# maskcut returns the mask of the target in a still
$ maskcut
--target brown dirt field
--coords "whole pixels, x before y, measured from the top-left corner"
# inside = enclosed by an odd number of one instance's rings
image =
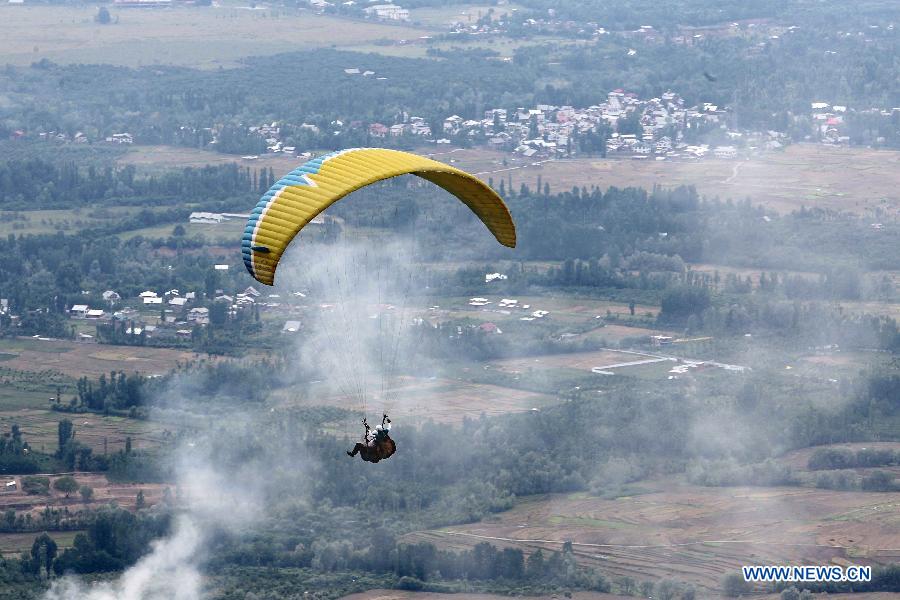
[[[21,490],[21,476],[14,476],[20,488],[15,492],[7,493],[0,493],[0,511],[12,510],[34,512],[42,510],[46,507],[60,508],[64,506],[75,512],[80,510],[94,508],[114,501],[121,507],[131,510],[135,509],[136,496],[139,490],[143,490],[146,504],[150,506],[161,501],[164,488],[169,487],[174,492],[174,486],[165,484],[141,483],[117,483],[109,482],[105,475],[96,473],[83,473],[77,472],[71,474],[80,485],[86,485],[94,489],[94,496],[90,503],[85,504],[77,492],[67,499],[60,493],[52,489],[52,483],[60,474],[47,475],[51,480],[50,496],[29,495]],[[0,481],[8,481],[11,477],[0,477]]]
[[[900,200],[895,192],[900,184],[900,152],[852,148],[840,148],[814,144],[794,144],[782,152],[768,153],[748,161],[709,158],[701,160],[638,161],[627,159],[579,159],[555,161],[536,165],[529,159],[514,159],[502,153],[486,150],[463,150],[439,158],[456,161],[454,166],[496,179],[511,175],[516,189],[523,182],[534,187],[538,175],[554,189],[563,190],[576,186],[623,187],[636,186],[649,188],[656,184],[666,186],[695,185],[703,196],[739,199],[750,197],[753,202],[782,213],[790,212],[804,206],[843,210],[861,214],[879,207],[896,216],[900,210]],[[509,163],[506,167],[501,164],[505,157]]]
[[[201,356],[192,352],[173,349],[130,346],[117,346],[88,343],[80,343],[64,340],[42,341],[29,338],[20,338],[9,344],[0,344],[0,352],[16,356],[4,361],[3,366],[21,371],[54,370],[73,377],[98,377],[111,371],[138,372],[149,375],[156,374],[164,374],[175,367],[176,363],[197,360]]]
[[[105,63],[129,66],[167,64],[212,68],[235,66],[244,56],[267,55],[332,45],[347,49],[381,40],[415,39],[427,33],[426,29],[349,20],[317,15],[310,11],[273,9],[243,10],[236,6],[208,7],[187,7],[136,10],[109,7],[114,24],[100,26],[93,21],[96,11],[94,6],[4,6],[0,7],[0,62],[26,65],[45,58],[62,63]]]
[[[702,488],[668,480],[642,484],[664,490],[632,497],[607,500],[581,494],[550,496],[522,501],[516,507],[485,522],[411,534],[403,538],[409,541],[431,541],[447,547],[469,547],[482,541],[522,548],[528,552],[541,548],[558,550],[564,540],[573,541],[578,559],[609,576],[625,575],[640,579],[669,577],[702,587],[705,595],[719,593],[721,578],[747,564],[877,564],[900,560],[900,493],[839,492],[801,488]]]
[[[439,423],[459,423],[466,417],[472,419],[484,414],[488,416],[527,411],[534,407],[541,407],[556,400],[552,397],[537,393],[485,384],[478,384],[442,378],[431,379],[403,377],[384,394],[389,400],[385,405],[385,410],[399,423],[414,425],[430,420]],[[297,401],[290,390],[275,392],[270,400],[281,406],[296,406],[301,404],[312,406],[331,405],[346,408],[359,406],[355,400],[340,394],[329,393],[327,389],[304,401]],[[360,425],[354,419],[353,423],[338,424],[342,430],[355,432]],[[372,400],[370,409],[377,412],[382,406],[378,400]],[[370,385],[369,389],[377,389]]]
[[[57,432],[59,420],[68,419],[74,423],[76,439],[92,448],[96,454],[104,451],[104,440],[106,440],[106,450],[110,453],[124,449],[126,437],[132,437],[132,444],[135,449],[147,449],[157,447],[165,438],[165,430],[173,426],[154,422],[118,417],[93,414],[71,414],[41,409],[24,408],[16,410],[0,411],[0,430],[8,431],[12,424],[19,424],[24,437],[34,449],[47,453],[55,452],[58,444]]]

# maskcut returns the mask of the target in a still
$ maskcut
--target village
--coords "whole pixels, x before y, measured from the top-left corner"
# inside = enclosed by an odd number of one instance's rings
[[[710,103],[688,106],[678,93],[669,90],[658,97],[643,99],[633,92],[616,89],[608,93],[604,101],[585,107],[561,106],[541,104],[528,108],[488,108],[478,120],[453,114],[435,122],[403,111],[392,122],[332,121],[326,124],[305,123],[295,124],[275,122],[242,126],[246,135],[259,138],[267,153],[312,158],[314,153],[297,145],[296,136],[306,133],[314,138],[327,134],[338,135],[365,128],[369,145],[389,147],[404,143],[482,147],[526,158],[559,159],[581,156],[658,160],[715,158],[724,159],[748,158],[760,152],[781,150],[792,141],[787,133],[773,130],[757,131],[732,128],[728,108]],[[811,124],[803,141],[830,145],[851,145],[846,119],[854,111],[846,106],[814,100],[807,114],[800,117]],[[128,132],[117,132],[93,141],[82,132],[39,131],[33,136],[43,141],[82,144],[98,142],[113,145],[128,146],[140,144],[140,139]],[[216,149],[223,124],[196,131],[192,127],[181,126],[178,133],[203,135],[210,149]],[[900,113],[900,108],[887,109],[868,109],[860,113],[889,118]],[[377,75],[372,71],[358,68],[345,68],[345,76],[367,78]],[[23,129],[11,133],[13,139],[33,137]],[[260,154],[242,155],[243,160],[256,160]]]

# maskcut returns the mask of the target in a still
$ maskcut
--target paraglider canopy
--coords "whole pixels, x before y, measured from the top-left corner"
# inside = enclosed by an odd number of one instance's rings
[[[378,148],[358,148],[334,152],[309,161],[283,177],[268,190],[251,213],[242,240],[242,252],[245,265],[252,276],[263,284],[272,285],[279,260],[294,237],[316,216],[336,201],[356,190],[382,180],[406,174],[416,175],[432,182],[454,195],[472,210],[501,244],[514,248],[516,244],[515,226],[508,209],[496,192],[474,176],[446,164],[410,153]]]

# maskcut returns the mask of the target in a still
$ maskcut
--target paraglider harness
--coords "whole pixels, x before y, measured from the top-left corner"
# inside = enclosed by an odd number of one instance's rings
[[[350,456],[356,456],[358,453],[364,461],[376,463],[393,455],[396,450],[396,443],[389,437],[390,419],[384,413],[381,425],[377,427],[373,435],[365,417],[362,422],[365,428],[364,443],[356,443],[352,451],[346,452]]]

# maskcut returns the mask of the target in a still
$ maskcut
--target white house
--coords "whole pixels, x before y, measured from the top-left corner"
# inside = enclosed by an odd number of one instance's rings
[[[74,317],[84,318],[86,315],[89,309],[88,305],[79,304],[77,305],[73,305],[69,312]]]
[[[737,149],[733,146],[720,146],[714,149],[714,155],[718,158],[729,159],[737,157]]]
[[[192,212],[189,217],[189,222],[192,224],[218,224],[228,220],[222,214],[205,212]]]
[[[192,321],[200,324],[209,323],[209,309],[204,307],[196,307],[191,309],[188,313],[187,318],[188,321]]]
[[[286,321],[282,329],[282,333],[294,333],[299,331],[301,325],[300,321],[292,320],[288,320],[290,321]]]
[[[369,16],[373,16],[379,19],[385,20],[402,21],[408,21],[410,17],[409,10],[393,4],[382,4],[368,7],[363,11]]]

